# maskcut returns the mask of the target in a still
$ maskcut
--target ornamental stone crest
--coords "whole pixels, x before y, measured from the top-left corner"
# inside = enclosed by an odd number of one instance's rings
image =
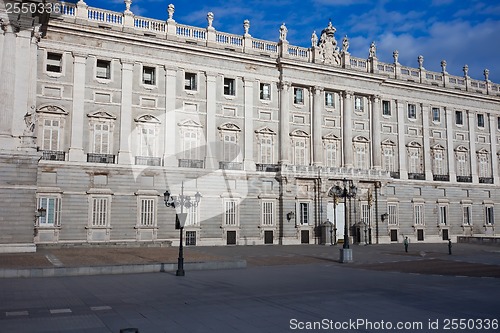
[[[315,58],[316,62],[333,65],[340,66],[341,64],[341,60],[340,51],[336,41],[335,36],[336,29],[337,28],[333,27],[331,20],[327,27],[322,30],[320,38],[317,47],[314,47],[315,53]],[[347,46],[346,49],[347,52]]]

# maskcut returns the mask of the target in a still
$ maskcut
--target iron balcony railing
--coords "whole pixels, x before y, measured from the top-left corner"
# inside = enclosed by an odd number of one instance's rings
[[[433,175],[433,180],[436,181],[449,181],[450,179],[449,175]]]
[[[491,177],[479,177],[479,183],[488,184],[493,184],[493,178]]]
[[[237,162],[228,162],[220,161],[219,164],[219,169],[228,170],[243,170],[243,163]]]
[[[472,176],[457,176],[457,182],[464,182],[471,183],[472,181]]]
[[[57,151],[47,150],[43,150],[42,153],[42,158],[43,160],[60,161],[64,161],[65,159],[65,152],[63,151]]]
[[[115,155],[108,154],[104,154],[88,153],[87,156],[87,162],[96,163],[103,163],[114,164],[115,162]]]
[[[155,166],[161,166],[162,164],[162,159],[159,157],[154,157],[140,156],[136,156],[135,159],[135,163],[136,165]]]
[[[425,180],[425,174],[423,173],[408,173],[408,179],[417,180]]]
[[[179,159],[179,167],[190,168],[204,168],[204,162],[203,160],[185,159]]]
[[[282,169],[281,168],[279,164],[256,164],[256,169],[257,171],[272,172],[278,172]]]

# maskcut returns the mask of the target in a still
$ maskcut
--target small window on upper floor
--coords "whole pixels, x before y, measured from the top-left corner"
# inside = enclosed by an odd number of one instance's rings
[[[271,85],[267,83],[260,83],[260,99],[263,100],[270,100],[271,98]]]
[[[99,78],[106,79],[110,79],[111,77],[111,63],[110,61],[102,60],[97,60],[96,67],[96,77]]]
[[[197,75],[194,73],[190,73],[186,72],[185,75],[185,81],[184,88],[185,90],[196,91],[197,89]]]
[[[384,101],[386,100],[382,101],[382,114],[385,116],[390,116],[391,114],[391,108],[390,101]]]
[[[414,104],[408,104],[408,118],[411,119],[416,119],[416,105]]]
[[[294,88],[294,104],[304,104],[304,89],[302,88]]]
[[[235,95],[235,79],[229,78],[224,78],[224,95],[236,96]]]
[[[49,52],[47,54],[46,71],[56,73],[61,73],[62,71],[62,54],[58,53]]]
[[[463,125],[463,112],[461,111],[455,111],[455,121],[456,125]]]
[[[155,85],[156,84],[155,79],[155,68],[153,67],[143,67],[143,84],[151,85]]]
[[[355,101],[355,111],[360,111],[360,112],[364,111],[364,107],[363,98],[358,96],[355,96],[354,103]]]
[[[477,114],[477,126],[483,128],[484,128],[485,124],[484,123],[484,115],[482,114]]]
[[[432,109],[432,120],[435,122],[440,122],[440,108],[434,107]]]
[[[500,117],[497,117],[497,129],[500,130]]]
[[[325,92],[325,106],[330,107],[334,107],[334,93],[330,92]]]

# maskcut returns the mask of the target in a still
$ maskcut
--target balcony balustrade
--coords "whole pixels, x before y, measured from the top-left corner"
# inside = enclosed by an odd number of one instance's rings
[[[103,163],[114,164],[115,162],[115,155],[107,154],[88,153],[87,156],[87,162],[94,163]]]
[[[42,153],[42,160],[60,161],[64,161],[65,159],[65,152],[63,151],[57,151],[47,150],[43,150]]]

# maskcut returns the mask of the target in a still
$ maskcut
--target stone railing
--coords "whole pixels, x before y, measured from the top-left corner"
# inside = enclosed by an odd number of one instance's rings
[[[279,56],[306,62],[314,62],[313,52],[308,48],[281,43],[256,39],[249,34],[241,35],[231,34],[217,31],[212,27],[202,28],[179,24],[173,18],[173,7],[169,9],[170,18],[165,21],[152,19],[136,16],[131,12],[120,13],[87,6],[84,2],[76,4],[64,3],[61,6],[61,14],[63,18],[85,20],[99,24],[121,27],[144,31],[145,35],[159,37],[163,36],[167,39],[235,51],[271,57],[275,58]],[[467,76],[453,76],[444,71],[440,73],[428,71],[423,68],[414,68],[402,66],[398,63],[389,63],[379,62],[377,58],[369,59],[350,56],[343,66],[352,70],[361,72],[374,73],[387,76],[395,79],[473,92],[492,95],[500,95],[500,84],[495,84],[487,80],[473,80]]]

